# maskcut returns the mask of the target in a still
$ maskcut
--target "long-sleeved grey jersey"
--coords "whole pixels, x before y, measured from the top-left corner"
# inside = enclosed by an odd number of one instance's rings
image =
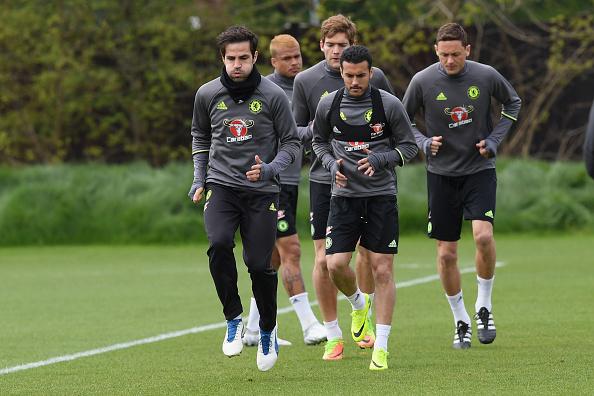
[[[521,100],[512,86],[503,76],[490,66],[471,61],[466,61],[464,70],[458,75],[450,76],[436,63],[417,73],[412,79],[403,98],[403,103],[409,116],[413,121],[418,110],[423,108],[426,127],[426,136],[414,128],[418,147],[427,154],[427,170],[433,173],[449,176],[455,176],[472,174],[485,169],[495,168],[495,157],[487,159],[480,155],[476,145],[480,140],[486,139],[488,149],[494,153],[512,124],[506,120],[516,121],[521,107]],[[490,111],[491,97],[495,97],[503,106],[501,114],[500,128],[494,129]],[[442,145],[434,157],[428,151],[432,136],[443,136]]]
[[[295,118],[303,144],[307,147],[310,143],[312,139],[312,130],[310,122],[314,120],[316,109],[321,98],[343,87],[344,82],[339,72],[331,69],[324,60],[300,73],[295,77],[292,105]],[[323,184],[331,184],[331,177],[328,171],[324,169],[316,156],[312,154],[312,162],[310,170],[310,181]],[[371,85],[377,88],[393,94],[393,89],[382,70],[373,66],[373,75],[371,79]]]
[[[238,188],[248,189],[260,192],[279,192],[279,184],[278,177],[268,180],[261,180],[254,182],[247,180],[246,173],[255,163],[255,156],[258,155],[264,163],[270,163],[282,157],[290,157],[293,162],[300,148],[296,126],[287,97],[279,87],[268,79],[263,78],[251,97],[243,103],[235,103],[222,83],[218,77],[200,87],[195,96],[194,110],[191,131],[193,139],[192,146],[192,155],[209,152],[208,169],[206,175],[206,181]],[[285,169],[288,164],[284,164],[280,170]],[[278,155],[284,151],[284,156]]]
[[[302,163],[302,149],[300,149],[293,163],[286,169],[279,174],[281,184],[294,185],[299,185],[300,175]],[[293,94],[293,86],[294,78],[290,78],[282,76],[275,72],[265,77],[267,78],[283,89],[291,104]]]
[[[399,161],[402,165],[417,154],[417,149],[411,123],[400,100],[393,95],[383,90],[379,91],[384,110],[386,125],[379,124],[369,125],[374,123],[371,118],[372,101],[370,90],[360,97],[350,97],[345,89],[339,110],[342,121],[350,125],[361,125],[372,127],[373,133],[360,132],[357,141],[345,141],[334,139],[333,136],[338,136],[342,133],[332,121],[329,115],[335,96],[342,91],[334,92],[321,99],[316,112],[313,130],[313,149],[329,175],[329,170],[337,159],[343,159],[343,164],[340,170],[348,179],[346,187],[338,187],[332,184],[332,195],[351,197],[361,197],[383,195],[395,195],[397,191],[396,174],[393,166],[376,169],[374,175],[370,177],[357,169],[359,160],[368,157],[365,149],[379,153],[397,150]],[[391,137],[383,132],[387,129],[391,129]]]
[[[583,148],[586,167],[588,174],[594,179],[594,103],[593,101],[589,116],[589,120],[587,125],[585,143]]]

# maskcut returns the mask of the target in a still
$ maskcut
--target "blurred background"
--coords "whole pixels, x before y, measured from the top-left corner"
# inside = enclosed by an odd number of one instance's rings
[[[178,243],[205,240],[200,209],[193,206],[186,195],[192,180],[190,128],[194,95],[200,85],[220,75],[221,63],[214,38],[230,24],[245,24],[260,36],[258,67],[263,75],[271,72],[268,45],[274,34],[289,33],[299,39],[306,68],[324,58],[319,48],[319,22],[339,12],[352,18],[359,30],[358,42],[371,48],[375,65],[383,69],[401,99],[412,75],[437,60],[432,48],[437,28],[448,21],[460,22],[467,29],[472,47],[470,59],[493,65],[513,84],[523,101],[519,120],[499,150],[497,232],[594,232],[594,182],[588,178],[581,162],[585,125],[594,94],[594,0],[496,0],[437,1],[417,0],[294,0],[272,1],[237,0],[119,1],[112,0],[22,1],[2,1],[0,32],[0,245],[160,243]],[[416,164],[399,171],[402,232],[422,235],[426,227],[426,198],[423,161],[419,158]],[[307,169],[304,168],[299,211],[301,236],[308,236]]]

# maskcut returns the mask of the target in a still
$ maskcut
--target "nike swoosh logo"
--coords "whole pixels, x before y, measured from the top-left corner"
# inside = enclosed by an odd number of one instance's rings
[[[364,322],[359,331],[354,333],[354,336],[358,338],[361,335],[365,325],[365,322]]]
[[[372,364],[378,368],[383,368],[383,366],[379,365],[374,361],[372,359]]]

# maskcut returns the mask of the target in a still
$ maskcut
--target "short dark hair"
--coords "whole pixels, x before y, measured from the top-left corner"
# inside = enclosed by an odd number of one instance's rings
[[[357,64],[367,60],[368,64],[368,68],[371,69],[372,65],[372,57],[367,47],[360,45],[354,45],[345,49],[342,53],[340,59],[340,66],[342,67],[343,62],[349,62],[347,63]]]
[[[468,42],[467,35],[463,27],[457,23],[447,23],[439,28],[436,38],[436,43],[443,41],[461,41],[463,46],[467,46]]]
[[[258,43],[258,39],[257,35],[244,26],[235,25],[228,28],[217,36],[217,45],[222,56],[224,56],[226,47],[227,44],[245,42],[249,42],[252,55],[255,55],[257,48]]]

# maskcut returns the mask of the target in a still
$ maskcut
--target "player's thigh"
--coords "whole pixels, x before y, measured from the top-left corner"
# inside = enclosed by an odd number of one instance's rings
[[[460,179],[427,172],[428,208],[428,227],[427,232],[429,237],[435,239],[445,241],[456,241],[460,239],[462,220],[462,203],[460,191]]]
[[[383,195],[367,198],[366,213],[365,213],[363,229],[360,241],[361,246],[373,253],[387,254],[392,255],[398,253],[399,225],[397,200],[395,195]]]
[[[240,224],[240,231],[243,245],[244,259],[249,268],[255,266],[259,269],[270,266],[270,258],[276,239],[276,230],[278,199],[278,194],[252,194],[247,195],[243,201],[246,204]]]
[[[363,203],[362,199],[335,196],[331,198],[326,237],[326,254],[345,253],[354,251],[357,243],[361,235],[362,229]]]
[[[211,245],[234,246],[234,235],[239,225],[242,213],[242,208],[238,205],[239,199],[237,192],[233,189],[216,184],[208,184],[206,187],[206,199],[204,207],[204,215],[203,215],[207,237]]]
[[[279,205],[277,215],[277,238],[281,239],[282,238],[291,236],[297,234],[296,223],[297,200],[298,194],[298,186],[283,184],[281,187],[279,198]]]
[[[468,176],[464,183],[463,192],[464,219],[469,220],[479,220],[486,221],[493,224],[495,215],[496,200],[497,180],[495,169],[487,169]]]
[[[310,182],[310,222],[312,239],[315,240],[325,239],[329,212],[330,208],[331,190],[331,186],[325,184]]]

